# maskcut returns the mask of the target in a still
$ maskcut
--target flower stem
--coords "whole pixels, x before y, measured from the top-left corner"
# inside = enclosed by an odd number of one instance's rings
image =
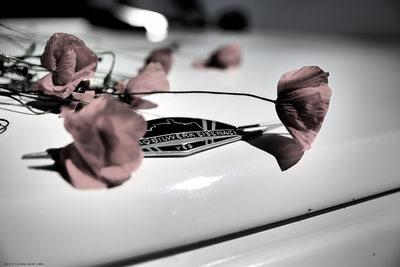
[[[116,56],[115,55],[112,51],[104,51],[102,52],[98,52],[97,55],[111,55],[112,59],[111,67],[110,68],[104,79],[103,84],[106,86],[108,86],[111,80],[111,76],[115,65]]]
[[[271,99],[252,94],[246,93],[227,92],[213,91],[209,91],[196,90],[192,91],[158,91],[144,92],[126,93],[129,95],[141,95],[162,94],[206,94],[225,95],[244,96],[254,98],[273,103],[275,104],[276,100]]]

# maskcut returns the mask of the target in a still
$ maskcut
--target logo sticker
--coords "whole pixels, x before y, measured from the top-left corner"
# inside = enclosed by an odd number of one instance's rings
[[[242,139],[242,131],[231,125],[215,121],[194,118],[174,117],[170,117],[147,121],[148,127],[146,134],[139,142],[146,157],[169,157],[186,156],[206,150]]]

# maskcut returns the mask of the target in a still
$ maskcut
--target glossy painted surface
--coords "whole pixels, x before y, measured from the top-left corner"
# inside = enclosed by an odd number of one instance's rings
[[[373,267],[377,266],[396,267],[400,265],[400,258],[398,251],[400,244],[400,208],[398,204],[400,200],[400,193],[377,199],[298,222],[223,243],[216,245],[137,265],[141,267],[176,266],[274,266],[278,267],[291,266],[354,266]]]
[[[400,104],[398,47],[390,43],[382,44],[349,38],[288,35],[279,32],[251,33],[242,36],[212,33],[172,33],[171,40],[179,40],[185,53],[178,54],[169,76],[172,90],[193,90],[200,89],[247,92],[274,98],[276,94],[276,85],[282,73],[306,65],[318,65],[331,73],[330,82],[333,92],[331,107],[321,132],[313,146],[294,167],[282,173],[274,157],[244,142],[237,142],[185,158],[169,158],[145,159],[142,165],[123,186],[109,190],[89,191],[75,190],[54,172],[31,169],[27,167],[51,164],[51,161],[21,161],[22,155],[68,144],[72,139],[63,128],[63,121],[55,115],[31,116],[0,110],[0,117],[10,120],[9,129],[0,136],[1,177],[0,182],[0,252],[4,262],[42,262],[49,266],[71,266],[107,263],[218,236],[302,214],[400,186],[398,159],[400,128]],[[150,97],[159,107],[144,114],[150,119],[156,115],[197,117],[216,120],[235,125],[242,125],[277,120],[273,105],[245,98],[206,96],[165,96]],[[77,34],[95,49],[110,48],[117,52],[117,71],[134,75],[143,62],[128,55],[145,55],[147,51],[136,47],[146,45],[141,36],[128,35],[91,28],[80,21],[46,21],[37,21],[33,23],[22,22],[18,25],[46,36],[55,31],[64,31]],[[228,72],[195,70],[190,67],[193,60],[206,54],[217,45],[239,39],[245,50],[243,67]]]

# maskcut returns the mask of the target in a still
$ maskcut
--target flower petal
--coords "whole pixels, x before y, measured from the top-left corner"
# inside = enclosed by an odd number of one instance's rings
[[[41,57],[41,64],[47,69],[52,71],[56,70],[61,61],[66,48],[72,49],[76,55],[76,59],[75,72],[80,70],[93,63],[97,63],[93,67],[92,71],[96,70],[98,60],[96,54],[91,51],[82,40],[75,36],[70,34],[62,33],[54,33],[48,41],[47,41],[45,49]]]
[[[81,93],[79,92],[73,92],[72,95],[73,99],[79,100],[88,103],[92,102],[94,99],[95,93],[96,92],[92,90],[88,90],[86,91]]]
[[[90,78],[94,76],[94,72],[92,69],[95,64],[96,63],[92,63],[92,64],[81,70],[73,74],[72,80],[68,83],[64,85],[55,85],[53,82],[53,73],[49,73],[40,79],[35,83],[33,87],[33,91],[41,91],[43,94],[56,96],[62,98],[66,98],[72,94],[72,93],[81,81],[86,78]]]
[[[149,56],[145,59],[145,64],[147,65],[150,63],[160,63],[162,66],[166,74],[168,74],[171,68],[173,61],[172,53],[172,49],[170,48],[160,48],[152,51]]]
[[[109,187],[107,183],[98,179],[87,164],[83,159],[80,154],[77,150],[73,143],[68,145],[61,149],[59,157],[56,163],[60,170],[60,173],[66,181],[70,183],[73,186],[80,189],[87,189],[104,188]]]
[[[311,87],[317,87],[324,84],[328,83],[328,79],[329,73],[324,71],[317,66],[306,66],[298,70],[293,70],[282,75],[281,79],[279,80],[278,87],[278,95],[283,92],[300,88]]]
[[[131,100],[131,107],[135,109],[147,109],[156,108],[158,105],[152,102],[142,98],[137,97],[133,97]]]
[[[53,84],[58,85],[65,85],[70,82],[72,81],[75,70],[76,60],[76,56],[75,52],[71,49],[66,49],[60,58],[60,60],[56,70],[54,72],[52,77],[53,83]]]
[[[220,47],[213,52],[212,53],[205,62],[195,62],[194,66],[197,68],[201,68],[206,67],[210,68],[212,67],[216,68],[223,69],[240,66],[242,59],[242,50],[240,44],[231,44],[225,45]]]
[[[74,91],[77,84],[83,79],[93,77],[97,66],[97,56],[86,46],[84,42],[75,36],[64,33],[55,33],[47,42],[45,49],[41,57],[41,64],[53,73],[45,76],[34,85],[34,91],[41,91],[47,95],[54,95],[62,98],[66,98]]]
[[[143,71],[139,73],[136,77],[130,80],[127,85],[126,88],[127,93],[145,92],[160,91],[169,91],[170,89],[169,83],[167,79],[166,75],[160,63],[149,63],[144,69]],[[144,95],[134,95],[140,97]]]
[[[327,78],[329,74],[318,67],[314,66],[308,66],[286,73],[282,76],[278,84],[278,96],[276,106],[276,110],[279,117],[293,138],[306,150],[310,149],[312,143],[316,137],[321,127],[329,107],[331,94],[331,90],[328,85],[328,79]]]
[[[74,145],[82,159],[86,162],[90,169],[95,175],[97,179],[104,181],[110,186],[115,186],[120,184],[129,178],[132,171],[136,169],[140,164],[143,154],[137,141],[145,134],[147,126],[143,117],[130,109],[128,105],[121,102],[109,96],[103,95],[79,111],[72,114],[66,114],[65,123],[65,128],[70,132],[74,139]]]
[[[118,82],[118,83],[114,85],[114,93],[119,94],[125,93],[126,87],[126,83],[122,82]]]

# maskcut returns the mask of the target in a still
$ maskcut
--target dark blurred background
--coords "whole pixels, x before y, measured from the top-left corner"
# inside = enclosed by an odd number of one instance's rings
[[[121,19],[115,10],[122,6],[128,6],[155,11],[164,15],[168,20],[170,28],[198,28],[202,29],[215,28],[238,31],[245,31],[259,28],[277,30],[300,31],[381,36],[400,36],[400,0],[297,0],[159,0],[70,0],[62,1],[46,0],[36,1],[28,0],[10,1],[3,1],[1,18],[64,17],[84,17],[94,24],[115,28],[127,28],[131,27]]]

